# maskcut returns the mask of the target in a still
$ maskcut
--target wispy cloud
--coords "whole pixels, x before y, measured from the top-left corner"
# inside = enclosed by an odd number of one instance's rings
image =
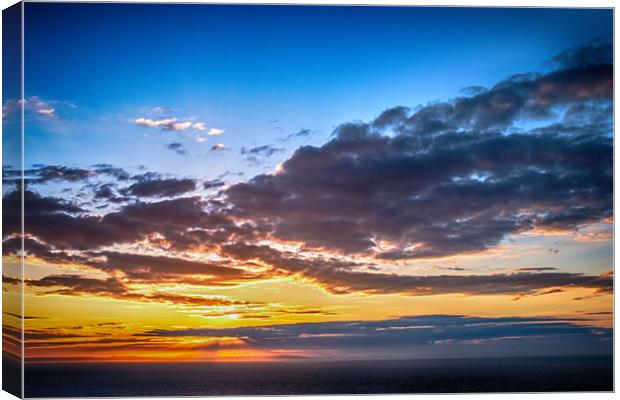
[[[185,130],[194,127],[194,124],[190,121],[185,121],[181,122],[177,122],[165,125],[163,127],[164,130],[177,131]]]
[[[241,147],[241,154],[245,156],[246,161],[252,164],[258,165],[262,163],[266,159],[272,156],[277,153],[284,151],[284,149],[276,147],[270,144],[259,146],[251,148]]]
[[[6,118],[20,115],[22,106],[27,116],[29,115],[47,119],[59,119],[61,115],[66,115],[69,111],[78,108],[75,104],[67,101],[48,99],[44,99],[38,96],[31,96],[24,99],[10,100],[5,101],[2,108],[2,114],[3,118]]]
[[[222,129],[214,128],[210,128],[208,132],[208,135],[213,136],[218,136],[224,133],[225,131]]]
[[[151,108],[151,111],[157,113],[166,113],[168,114],[176,112],[176,109],[168,107],[158,106],[156,106]]]
[[[308,137],[312,135],[314,132],[313,130],[305,128],[303,128],[286,136],[280,139],[282,142],[287,141],[296,138]]]
[[[246,155],[263,156],[268,157],[278,152],[282,152],[284,149],[280,148],[276,148],[275,146],[267,144],[269,145],[264,145],[251,148],[242,147],[241,152],[242,155]]]
[[[223,181],[219,179],[216,179],[212,180],[207,180],[203,182],[203,188],[208,190],[209,189],[214,189],[219,188],[226,185],[227,184]]]
[[[205,123],[201,122],[197,122],[192,125],[192,127],[198,130],[200,130],[202,131],[206,129]]]
[[[55,108],[41,108],[36,111],[40,114],[51,117],[55,117],[56,116],[55,112],[56,112]]]
[[[195,121],[191,119],[180,119],[176,117],[166,117],[158,118],[150,116],[143,116],[135,119],[133,122],[137,125],[152,128],[157,128],[163,131],[183,131],[192,129],[199,131],[206,131],[208,135],[218,135],[223,134],[224,130],[212,128],[207,131],[207,128],[206,123],[201,121]]]
[[[215,144],[211,147],[211,151],[214,152],[220,152],[229,150],[224,144],[220,143],[216,144]]]
[[[169,125],[177,121],[177,119],[172,117],[168,118],[163,118],[158,120],[150,119],[152,118],[139,117],[141,118],[137,118],[134,122],[139,125],[149,127],[155,128],[164,126]]]
[[[166,147],[170,150],[171,150],[180,155],[186,155],[187,153],[182,143],[176,142],[175,142],[168,144]]]

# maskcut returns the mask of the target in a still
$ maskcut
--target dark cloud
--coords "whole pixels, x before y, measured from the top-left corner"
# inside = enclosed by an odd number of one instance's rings
[[[139,201],[123,205],[117,210],[101,215],[95,215],[66,201],[53,197],[41,195],[33,191],[25,191],[26,225],[25,251],[29,254],[47,258],[51,262],[54,257],[65,257],[61,251],[72,250],[93,251],[105,246],[134,243],[147,239],[152,246],[172,251],[182,251],[190,249],[208,249],[218,244],[239,238],[253,239],[264,233],[264,229],[253,223],[237,223],[225,215],[204,211],[208,203],[199,197],[187,197],[151,202]],[[20,244],[18,237],[21,227],[20,196],[16,190],[6,194],[3,201],[6,208],[3,219],[5,244],[4,248],[5,252],[18,252]],[[151,183],[150,179],[143,182]],[[16,207],[9,207],[14,203]]]
[[[22,281],[21,279],[3,275],[2,278],[2,282],[11,285],[21,285]]]
[[[557,270],[557,268],[551,267],[523,267],[525,268],[520,268],[516,269],[516,271],[521,272],[539,272],[552,271]]]
[[[581,68],[596,65],[609,65],[613,64],[613,49],[612,44],[598,40],[594,40],[582,46],[565,50],[553,58],[553,62],[557,63],[562,68]]]
[[[201,285],[219,285],[257,278],[257,274],[248,273],[242,269],[232,267],[229,263],[213,263],[189,260],[181,257],[161,256],[104,251],[97,251],[83,252],[77,255],[54,249],[32,238],[26,237],[24,241],[25,256],[34,256],[51,263],[62,264],[75,264],[82,265],[108,273],[113,276],[121,274],[124,278],[136,282],[188,282]],[[2,241],[5,254],[18,254],[21,248],[21,241],[17,236]],[[33,285],[44,286],[53,281],[50,279],[38,281]],[[87,292],[87,290],[66,284],[72,291]],[[79,277],[69,276],[70,281],[81,283]],[[95,285],[99,280],[91,280],[84,283]],[[19,279],[5,282],[8,283],[19,283]],[[55,278],[54,283],[61,282]],[[98,286],[104,287],[104,282]],[[9,280],[14,278],[4,277]]]
[[[398,123],[407,117],[411,110],[407,107],[401,106],[396,106],[398,107],[391,108],[384,111],[373,121],[373,127],[378,129],[382,129],[386,127],[392,126]]]
[[[24,283],[26,287],[44,288],[49,289],[37,294],[42,295],[60,295],[72,296],[95,295],[132,301],[165,303],[190,306],[205,307],[220,307],[239,306],[254,307],[263,303],[254,303],[232,300],[220,297],[196,296],[156,291],[148,294],[133,292],[120,280],[114,277],[103,279],[89,278],[79,275],[64,274],[66,275],[51,275],[38,279],[26,279]],[[17,285],[21,281],[3,275],[3,283]],[[108,327],[113,323],[106,323]],[[103,323],[97,326],[104,326]]]
[[[51,182],[58,184],[69,183],[73,188],[65,188],[64,192],[78,191],[74,198],[84,199],[88,197],[87,193],[92,191],[92,201],[118,204],[130,200],[125,196],[120,195],[118,185],[133,178],[130,174],[123,169],[107,164],[96,164],[86,168],[79,168],[54,165],[45,165],[35,164],[33,167],[24,171],[24,182],[27,189],[31,190],[36,185],[44,185]],[[15,170],[4,167],[3,172],[3,179],[6,184],[18,184],[22,178],[19,170]]]
[[[39,340],[62,339],[66,339],[83,338],[87,336],[70,333],[60,331],[46,330],[42,330],[36,329],[34,330],[28,330],[24,331],[24,339],[27,341]]]
[[[203,182],[203,188],[206,189],[213,189],[221,187],[225,185],[225,182],[219,179],[214,179],[216,180],[207,180]]]
[[[310,272],[310,277],[321,283],[333,292],[342,293],[357,291],[380,294],[399,293],[410,295],[429,295],[455,293],[470,295],[489,295],[504,294],[517,295],[540,294],[551,294],[545,289],[555,286],[592,289],[598,293],[611,293],[613,289],[613,277],[605,275],[597,276],[586,275],[577,273],[521,273],[476,275],[409,276],[335,270],[317,270]]]
[[[420,108],[411,114],[407,108],[398,107],[385,111],[373,123],[345,123],[336,129],[332,140],[320,147],[302,146],[284,163],[279,173],[262,175],[227,188],[226,193],[232,213],[241,218],[252,218],[273,221],[273,238],[303,242],[309,247],[336,250],[349,253],[374,252],[378,258],[389,259],[435,257],[478,251],[494,246],[507,236],[537,228],[573,229],[612,216],[612,183],[613,149],[610,112],[602,122],[599,115],[590,118],[588,109],[582,110],[579,122],[565,120],[526,132],[508,134],[498,129],[510,126],[521,118],[537,118],[551,113],[556,106],[569,107],[596,102],[610,103],[612,72],[610,65],[589,65],[583,67],[557,70],[545,75],[515,76],[482,93]],[[393,249],[376,251],[377,240],[393,242]]]
[[[126,180],[130,178],[130,174],[121,168],[115,167],[108,164],[97,164],[87,168],[82,168],[53,165],[45,165],[37,164],[30,168],[24,170],[24,178],[28,183],[39,184],[44,184],[50,182],[82,182],[94,178],[104,176],[111,177],[121,181]],[[21,175],[21,171],[7,168],[3,168],[3,177],[10,179],[18,179]]]
[[[77,275],[50,275],[38,280],[26,279],[24,282],[25,286],[50,288],[54,287],[59,288],[49,293],[71,295],[78,294],[119,295],[127,291],[126,286],[116,278],[101,279],[87,278]]]
[[[297,274],[314,281],[333,293],[341,293],[362,292],[376,294],[404,294],[414,296],[449,294],[484,295],[525,295],[548,294],[548,288],[581,288],[592,289],[596,293],[611,293],[613,289],[613,274],[606,273],[599,276],[562,272],[521,272],[481,275],[443,275],[415,276],[358,271],[364,264],[325,258],[302,258],[291,252],[281,252],[265,245],[252,245],[237,243],[221,247],[225,254],[243,260],[256,260],[270,265],[277,271],[281,271],[285,274]]]
[[[214,221],[203,209],[205,203],[200,197],[186,197],[147,203],[141,201],[124,205],[120,209],[101,216],[91,214],[72,204],[57,198],[41,195],[33,191],[25,191],[25,224],[27,233],[54,248],[59,249],[93,249],[108,245],[135,242],[154,234],[159,234],[165,237],[181,236],[186,232],[191,232],[192,228],[199,227]],[[5,238],[19,233],[21,228],[21,215],[19,207],[9,207],[8,210],[17,210],[3,216],[4,230],[3,234]],[[12,191],[5,195],[3,201],[7,204],[20,201],[19,191]]]
[[[180,155],[186,155],[187,153],[182,143],[176,142],[174,142],[167,145],[166,148]]]
[[[39,242],[29,238],[25,238],[24,249],[26,256],[35,256],[50,263],[67,264],[77,264],[108,273],[112,276],[121,276],[125,279],[134,282],[185,282],[197,285],[218,286],[237,283],[245,280],[259,278],[260,275],[230,266],[229,263],[213,263],[189,260],[181,257],[158,256],[107,251],[93,252],[85,252],[78,255],[71,255],[64,251],[54,250]],[[82,282],[81,278],[73,276],[50,277],[32,283],[33,286],[67,286],[71,292],[97,292],[86,288],[86,286],[101,288],[114,284],[120,284],[119,280],[109,281],[103,281],[90,279]],[[4,241],[3,244],[7,249],[4,254],[17,254],[20,250],[19,238],[11,238]],[[116,287],[115,291],[109,290],[101,291],[100,294],[127,291],[121,285]],[[18,284],[20,280],[10,277],[5,277],[5,283]],[[68,280],[63,282],[60,278]]]
[[[149,281],[160,281],[164,280],[168,277],[177,278],[181,275],[207,275],[219,278],[237,278],[241,279],[245,276],[245,272],[239,269],[223,266],[219,264],[194,261],[179,258],[160,256],[152,256],[114,252],[103,252],[93,253],[92,255],[98,257],[104,257],[106,261],[98,262],[90,262],[90,264],[100,269],[111,272],[116,271],[122,272],[125,276],[135,279],[141,279]],[[205,283],[209,281],[205,279]]]
[[[459,97],[451,101],[431,104],[411,112],[407,107],[397,107],[384,111],[373,123],[373,128],[380,129],[391,128],[404,134],[425,136],[462,128],[481,130],[506,128],[519,119],[534,119],[552,115],[554,106],[572,106],[593,101],[611,102],[613,83],[612,49],[610,44],[590,44],[563,52],[554,58],[559,68],[546,74],[521,74],[512,76],[489,89],[478,88],[467,96]]]
[[[78,184],[82,184],[82,188],[92,190],[94,200],[103,200],[115,203],[120,203],[129,201],[128,195],[149,197],[154,196],[166,197],[181,194],[195,189],[195,183],[189,179],[165,179],[159,173],[147,172],[133,176],[123,169],[107,164],[97,164],[87,168],[73,168],[54,165],[35,165],[32,169],[25,170],[24,175],[25,182],[29,185],[40,184],[51,182],[66,182]],[[21,178],[19,171],[7,168],[3,168],[3,178],[9,182],[14,182]],[[118,184],[130,180],[137,182],[127,187],[121,188]],[[97,178],[107,178],[103,181]]]
[[[57,181],[61,181],[75,182],[84,180],[93,176],[97,172],[79,168],[73,168],[55,165],[41,165],[29,170],[25,170],[24,173],[27,176],[33,175],[36,181],[40,182]]]
[[[267,157],[271,156],[276,153],[283,151],[283,149],[274,147],[273,145],[264,145],[248,149],[242,146],[241,153],[242,155],[246,155],[263,156]]]
[[[296,138],[304,137],[308,137],[314,133],[314,131],[310,129],[304,128],[300,129],[300,130],[290,134],[280,139],[282,142],[287,141]]]
[[[120,322],[105,322],[101,323],[98,323],[97,326],[106,326],[121,327],[125,325],[124,323]]]
[[[261,164],[265,159],[270,157],[277,153],[281,152],[285,149],[275,147],[275,146],[269,144],[250,148],[241,147],[241,154],[245,156],[246,161],[252,164]]]
[[[121,181],[127,180],[130,178],[130,174],[122,168],[115,167],[109,164],[101,163],[93,166],[95,172],[101,174],[111,176]]]
[[[228,307],[236,305],[252,305],[258,303],[253,303],[231,300],[214,297],[192,296],[170,293],[156,292],[144,298],[145,300],[150,301],[162,302],[176,304],[205,307]]]
[[[128,346],[108,346],[111,344],[135,344],[136,347],[147,345],[148,340],[142,341],[137,338],[107,338],[97,339],[93,336],[88,336],[84,335],[77,340],[62,340],[52,341],[53,338],[42,340],[31,340],[26,343],[26,347],[30,349],[43,348],[49,347],[60,348],[78,346],[82,349],[84,349],[93,351],[114,348],[124,348]],[[43,338],[44,332],[42,330],[41,334]]]
[[[104,183],[106,184],[95,185],[93,188],[93,197],[95,201],[100,200],[112,203],[123,203],[129,201],[129,198],[125,196],[121,196],[116,188],[116,185],[111,183]]]
[[[29,227],[31,222],[36,223],[47,216],[54,215],[64,216],[69,219],[73,218],[73,214],[83,212],[83,209],[71,203],[59,198],[49,196],[45,197],[41,196],[37,193],[29,190],[24,190],[23,195],[25,214],[25,219]],[[2,201],[4,210],[3,215],[3,233],[4,237],[21,234],[22,216],[22,199],[21,192],[16,189],[5,194]]]
[[[196,186],[194,180],[190,179],[178,179],[172,178],[166,179],[160,178],[156,179],[142,180],[129,186],[124,192],[140,197],[173,197],[195,190]]]
[[[433,269],[440,270],[460,271],[466,271],[471,269],[469,268],[462,267],[454,266],[456,267],[442,266],[434,266]]]
[[[370,135],[350,139],[351,129],[346,129],[345,137],[339,136],[321,147],[301,147],[286,161],[278,174],[260,175],[247,182],[231,186],[225,191],[234,213],[241,216],[275,221],[273,236],[283,240],[303,241],[307,246],[351,252],[371,251],[379,238],[397,243],[395,250],[381,252],[378,257],[389,259],[440,256],[480,250],[496,245],[507,235],[537,228],[573,229],[580,225],[610,217],[612,212],[612,141],[607,135],[565,135],[545,133],[512,134],[446,133],[435,138],[431,144],[420,147],[415,137],[389,137]]]
[[[580,319],[567,320],[539,317],[522,318],[514,317],[483,318],[455,315],[426,315],[376,321],[350,321],[286,324],[249,327],[216,329],[210,328],[201,329],[157,330],[146,332],[141,336],[154,337],[235,337],[243,340],[243,346],[271,349],[304,349],[323,350],[338,349],[352,355],[359,351],[366,356],[375,349],[374,357],[395,357],[388,349],[397,349],[400,353],[399,358],[416,357],[446,358],[466,354],[465,350],[469,345],[478,356],[485,355],[501,356],[531,353],[538,355],[565,354],[570,349],[571,354],[580,353],[612,354],[612,329],[592,328],[579,324]]]
[[[26,319],[24,320],[33,319],[46,319],[47,317],[34,316],[30,316],[26,315],[22,316],[23,315],[7,312],[3,312],[3,314],[19,319]]]
[[[7,239],[3,240],[2,245],[4,254],[19,254],[22,250],[22,243],[23,241],[23,249],[26,255],[33,255],[41,257],[51,257],[53,256],[48,246],[36,240],[29,237],[24,237],[22,241],[22,238],[18,236],[14,236]]]

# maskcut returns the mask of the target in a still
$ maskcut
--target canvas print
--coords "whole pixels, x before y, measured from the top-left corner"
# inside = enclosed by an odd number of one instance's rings
[[[24,397],[79,397],[613,391],[613,9],[154,4],[26,2],[3,11],[3,382],[3,389]]]

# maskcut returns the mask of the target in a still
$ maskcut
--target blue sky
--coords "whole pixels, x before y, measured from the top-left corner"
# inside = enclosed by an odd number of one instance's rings
[[[545,70],[545,62],[562,50],[596,38],[610,38],[612,13],[606,10],[499,9],[343,7],[270,7],[195,5],[75,5],[32,3],[26,5],[26,97],[37,96],[46,102],[56,102],[57,120],[27,120],[26,164],[45,163],[87,165],[100,161],[129,166],[141,164],[153,169],[181,173],[212,171],[214,177],[228,170],[239,170],[241,148],[263,145],[307,128],[314,134],[279,144],[284,157],[302,143],[321,145],[339,123],[356,120],[370,120],[386,108],[399,105],[414,106],[457,96],[462,88],[472,85],[488,86],[516,72]],[[154,106],[174,109],[174,117],[204,121],[207,126],[225,130],[225,134],[198,145],[184,135],[164,134],[130,123]],[[176,154],[165,147],[175,141],[191,149],[181,164]],[[212,145],[221,142],[232,150],[215,157],[209,151]],[[244,165],[248,175],[274,167],[275,161],[265,166]],[[119,147],[133,148],[136,152],[118,152]]]

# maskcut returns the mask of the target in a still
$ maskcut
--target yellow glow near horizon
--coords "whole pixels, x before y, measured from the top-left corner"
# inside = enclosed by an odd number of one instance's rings
[[[612,327],[612,295],[595,293],[592,289],[566,287],[560,292],[536,296],[446,294],[410,296],[404,294],[332,293],[321,283],[296,275],[284,276],[264,274],[259,278],[218,285],[199,284],[201,276],[183,276],[184,281],[143,282],[128,280],[121,274],[108,274],[85,266],[69,264],[54,265],[28,256],[26,260],[26,277],[34,280],[53,275],[77,274],[86,278],[103,279],[114,276],[123,282],[132,295],[108,293],[69,295],[63,292],[49,293],[55,288],[26,286],[25,311],[30,318],[25,321],[27,331],[55,333],[48,339],[34,339],[27,343],[27,357],[38,360],[63,359],[110,361],[196,361],[200,360],[261,361],[277,360],[281,357],[314,357],[309,351],[294,349],[265,349],[253,348],[239,338],[154,337],[142,336],[146,332],[158,330],[204,328],[230,328],[311,322],[384,320],[408,316],[443,314],[489,317],[547,317],[571,319],[573,323],[597,327]],[[609,228],[599,224],[581,234],[561,235],[557,232],[541,232],[532,243],[532,233],[516,236],[513,241],[482,252],[439,258],[385,262],[380,272],[404,275],[455,275],[512,273],[526,265],[546,265],[561,270],[576,271],[583,270],[586,259],[574,255],[611,246],[610,239],[601,240],[599,233]],[[4,274],[13,274],[17,258],[6,257]],[[560,238],[566,241],[561,253],[547,251]],[[198,253],[190,254],[193,260],[214,260],[214,255]],[[296,244],[268,243],[284,250],[295,250]],[[612,268],[602,263],[591,268],[596,273],[608,271]],[[249,265],[248,270],[268,272],[269,266]],[[4,303],[16,300],[9,289],[4,295]],[[302,252],[306,256],[313,256],[312,252]]]

